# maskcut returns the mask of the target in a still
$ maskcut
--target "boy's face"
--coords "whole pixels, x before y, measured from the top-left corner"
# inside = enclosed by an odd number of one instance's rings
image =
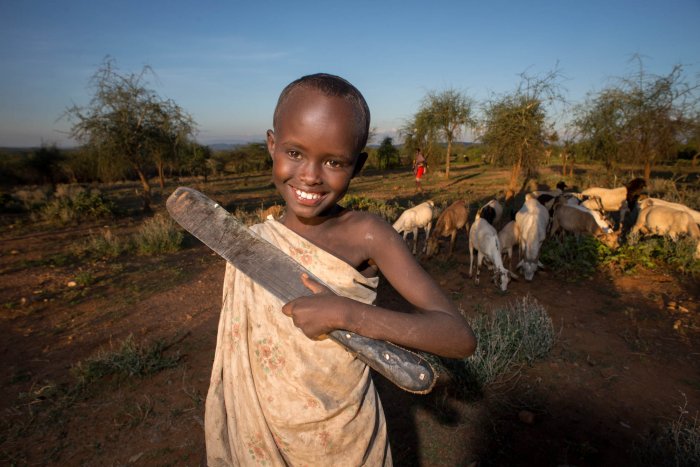
[[[268,131],[267,140],[268,148],[273,160],[273,181],[286,202],[287,212],[301,219],[312,219],[328,213],[344,195],[352,178],[361,168],[367,155],[357,153],[358,119],[353,105],[340,98],[329,97],[316,90],[300,88],[290,94],[279,111],[275,132]]]

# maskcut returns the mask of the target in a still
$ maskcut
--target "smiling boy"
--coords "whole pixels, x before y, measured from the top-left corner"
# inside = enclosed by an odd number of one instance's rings
[[[284,89],[275,108],[273,128],[267,132],[267,145],[273,161],[273,182],[287,205],[283,219],[253,226],[254,230],[322,279],[335,293],[308,278],[301,278],[314,295],[283,304],[228,264],[224,284],[224,297],[213,370],[207,402],[205,424],[209,465],[392,465],[384,416],[368,367],[332,341],[321,338],[333,329],[345,329],[369,337],[449,357],[462,358],[472,353],[477,343],[468,324],[427,273],[418,264],[392,226],[373,214],[345,209],[338,204],[346,192],[353,177],[360,171],[368,155],[361,152],[367,141],[370,115],[366,102],[357,89],[345,80],[334,75],[318,74],[299,78]],[[415,309],[399,311],[373,306],[378,278],[371,262]]]

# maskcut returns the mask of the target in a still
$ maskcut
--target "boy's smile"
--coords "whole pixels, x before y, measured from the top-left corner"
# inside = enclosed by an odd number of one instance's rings
[[[347,101],[341,98],[327,96],[318,90],[302,88],[294,91],[287,99],[281,108],[275,132],[268,131],[267,142],[273,161],[273,181],[288,207],[284,223],[297,221],[305,224],[322,222],[327,215],[335,212],[336,204],[344,195],[352,178],[361,167],[358,155],[357,141],[360,130],[354,107]]]

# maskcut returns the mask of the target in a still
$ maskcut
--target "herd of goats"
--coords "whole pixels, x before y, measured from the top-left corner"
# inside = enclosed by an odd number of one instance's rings
[[[529,192],[525,196],[525,202],[519,210],[511,210],[511,219],[498,231],[504,211],[504,204],[513,203],[513,197],[501,202],[494,198],[479,209],[471,226],[468,222],[469,206],[465,200],[455,201],[440,214],[433,229],[431,228],[436,209],[433,201],[427,201],[404,211],[392,226],[406,239],[409,232],[413,234],[413,255],[417,253],[418,229],[424,229],[426,238],[424,252],[427,258],[438,252],[440,237],[450,237],[449,254],[451,256],[458,231],[463,228],[468,232],[470,263],[469,274],[471,278],[475,249],[477,253],[476,277],[474,282],[479,283],[479,274],[484,258],[493,272],[495,285],[505,292],[511,278],[517,278],[516,274],[503,265],[505,259],[512,265],[514,247],[518,247],[519,261],[516,267],[528,282],[532,280],[538,268],[543,267],[539,259],[541,245],[547,236],[562,238],[565,233],[580,235],[592,235],[611,248],[617,248],[626,216],[633,212],[638,215],[628,234],[632,239],[642,235],[667,235],[674,241],[685,234],[698,241],[694,257],[700,260],[700,212],[685,205],[643,195],[646,184],[645,179],[635,178],[623,186],[611,189],[594,187],[578,193],[568,191],[565,182],[559,182],[554,190]],[[616,213],[619,218],[617,230],[611,213]]]

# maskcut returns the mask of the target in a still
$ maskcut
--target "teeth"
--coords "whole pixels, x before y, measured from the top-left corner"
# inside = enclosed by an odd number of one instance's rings
[[[295,190],[298,197],[305,199],[314,200],[320,199],[321,195],[317,193],[310,193],[302,191],[297,189],[298,190]]]

